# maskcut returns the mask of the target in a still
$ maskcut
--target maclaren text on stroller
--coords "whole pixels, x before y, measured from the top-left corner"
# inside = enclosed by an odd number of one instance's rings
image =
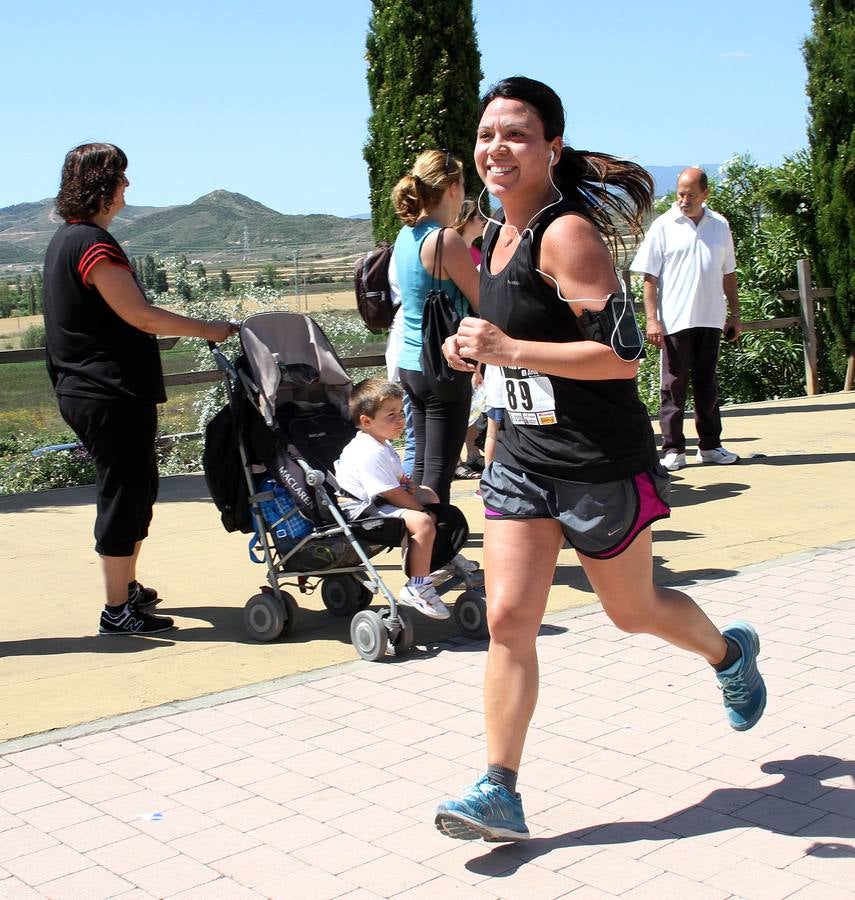
[[[355,432],[347,407],[352,383],[322,329],[308,315],[270,311],[246,317],[240,327],[241,354],[233,365],[213,343],[210,348],[224,377],[229,402],[207,427],[204,463],[208,483],[227,530],[255,531],[253,544],[267,566],[267,584],[245,604],[244,621],[249,634],[258,641],[271,641],[294,630],[298,607],[294,597],[280,588],[287,583],[307,594],[320,585],[322,601],[333,615],[352,616],[350,632],[353,645],[362,658],[376,662],[390,650],[397,656],[412,648],[415,638],[410,610],[401,608],[394,593],[386,585],[370,559],[382,550],[399,549],[406,535],[403,520],[372,514],[371,507],[349,522],[334,499],[338,486],[332,473],[334,463]],[[469,637],[487,637],[486,605],[480,573],[453,575],[437,588],[441,595],[463,586],[453,609],[459,629]],[[431,508],[437,519],[437,533],[431,567],[438,570],[453,558],[469,536],[465,518],[456,507],[438,503]],[[223,497],[216,485],[225,465],[237,466],[234,454],[239,454],[243,498]],[[380,612],[367,608],[378,591],[389,604]],[[270,505],[284,499],[278,508],[286,510],[278,523],[270,522]],[[233,435],[231,458],[225,459],[223,428]],[[298,527],[283,527],[299,515]]]

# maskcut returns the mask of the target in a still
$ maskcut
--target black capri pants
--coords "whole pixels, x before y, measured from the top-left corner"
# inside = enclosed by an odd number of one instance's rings
[[[412,483],[427,485],[436,492],[441,503],[449,503],[454,470],[458,462],[467,431],[471,401],[471,381],[468,377],[442,388],[442,393],[438,393],[437,385],[416,370],[399,369],[400,380],[410,400],[413,417],[413,428],[415,439],[415,456]]]
[[[155,404],[122,399],[103,399],[59,396],[59,410],[64,420],[73,430],[93,460],[96,468],[97,512],[94,530],[96,552],[102,556],[127,557],[134,554],[136,544],[147,536],[158,489],[158,473],[155,449],[157,410]]]

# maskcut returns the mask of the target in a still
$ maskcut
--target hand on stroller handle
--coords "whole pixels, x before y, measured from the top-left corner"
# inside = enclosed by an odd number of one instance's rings
[[[229,333],[227,337],[239,332],[241,322],[235,319],[229,319],[226,323],[229,327]],[[209,348],[213,351],[216,347],[218,342],[209,340],[207,342]]]

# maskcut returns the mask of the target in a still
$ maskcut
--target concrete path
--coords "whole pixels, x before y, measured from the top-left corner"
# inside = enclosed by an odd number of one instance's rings
[[[452,640],[388,664],[352,662],[200,700],[177,703],[53,735],[34,736],[0,745],[0,897],[129,898],[547,898],[852,898],[855,874],[855,541],[844,546],[805,553],[696,585],[694,593],[717,622],[747,616],[762,633],[761,664],[770,692],[766,715],[750,733],[737,734],[726,726],[713,676],[706,664],[648,638],[622,635],[593,607],[550,614],[539,639],[543,685],[519,784],[534,839],[513,846],[450,841],[432,827],[434,805],[481,773],[484,759],[480,690],[485,645]]]
[[[102,601],[100,575],[92,547],[93,492],[87,487],[0,498],[0,740],[62,727],[354,660],[347,622],[330,617],[317,595],[299,596],[301,615],[295,632],[287,641],[260,645],[249,641],[242,622],[242,607],[266,580],[266,569],[249,562],[244,535],[225,533],[201,476],[164,479],[151,533],[141,559],[140,578],[158,589],[181,628],[155,639],[102,638],[95,635]],[[745,566],[855,538],[855,395],[836,394],[727,408],[724,412],[726,444],[745,458],[732,467],[702,466],[693,463],[673,477],[673,517],[654,525],[656,580],[692,587],[742,571]],[[550,601],[551,612],[592,603],[594,598],[572,551],[562,551]],[[471,532],[467,555],[482,560],[482,509],[469,481],[454,482],[454,500],[467,514]],[[455,636],[454,625],[424,622],[416,632],[422,646]],[[376,558],[391,589],[403,583],[396,553]]]
[[[745,457],[730,469],[692,465],[673,476],[674,515],[654,527],[656,578],[687,587],[719,625],[736,616],[754,621],[762,637],[761,661],[771,695],[767,714],[753,731],[737,735],[726,726],[714,680],[705,664],[647,638],[622,635],[601,614],[571,552],[563,551],[541,639],[542,692],[520,779],[533,841],[504,847],[450,841],[432,830],[433,807],[478,775],[484,766],[481,700],[484,645],[463,642],[446,623],[418,623],[416,651],[402,659],[370,664],[357,660],[343,621],[329,617],[316,597],[301,598],[301,623],[289,640],[264,646],[247,641],[240,610],[265,576],[246,559],[244,537],[223,532],[200,477],[165,479],[141,575],[160,589],[182,628],[159,639],[104,639],[96,636],[100,580],[91,547],[92,490],[76,489],[0,499],[0,741],[0,841],[0,897],[351,897],[652,897],[855,898],[855,401],[850,394],[733,407],[725,411],[726,443]],[[469,482],[456,482],[455,493],[473,528],[468,555],[481,558],[480,507]],[[391,557],[381,557],[384,575],[395,589],[401,574]]]

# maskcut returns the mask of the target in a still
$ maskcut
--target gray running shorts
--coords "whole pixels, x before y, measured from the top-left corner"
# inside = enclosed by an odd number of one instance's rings
[[[480,488],[487,519],[518,519],[551,518],[559,521],[567,542],[579,553],[593,558],[604,559],[616,556],[629,546],[638,534],[652,522],[670,515],[668,500],[670,484],[666,471],[659,465],[649,471],[617,481],[595,484],[565,481],[524,472],[495,461],[483,473]]]

